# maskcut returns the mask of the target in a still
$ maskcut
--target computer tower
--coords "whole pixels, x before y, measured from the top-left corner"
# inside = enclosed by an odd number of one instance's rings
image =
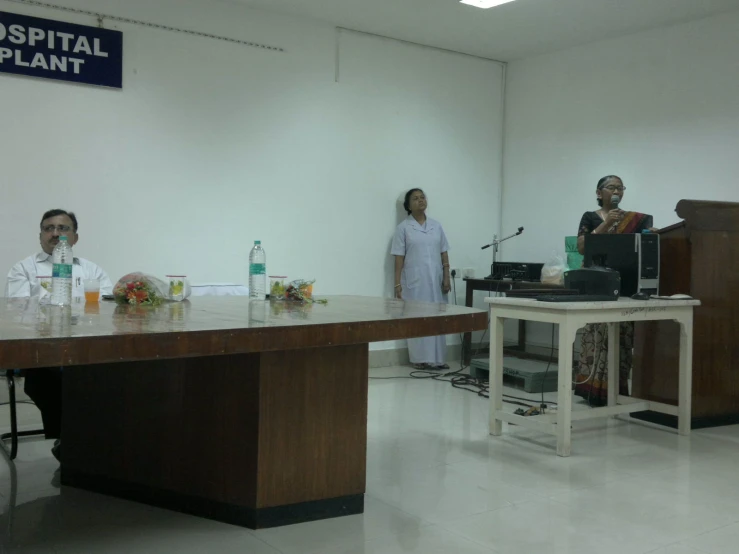
[[[653,233],[635,235],[638,237],[638,248],[640,253],[639,260],[639,278],[637,286],[637,291],[655,295],[659,294],[660,249],[660,235]]]
[[[629,297],[639,292],[654,295],[659,294],[659,268],[660,256],[659,235],[654,233],[644,233],[640,234],[593,234],[585,235],[584,267],[604,267],[618,271],[621,278],[621,296]]]

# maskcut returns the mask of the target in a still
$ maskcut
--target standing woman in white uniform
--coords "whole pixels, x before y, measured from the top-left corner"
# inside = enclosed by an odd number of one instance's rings
[[[451,290],[450,271],[448,256],[449,245],[443,229],[439,222],[426,216],[427,201],[423,190],[416,188],[407,192],[405,196],[404,207],[408,214],[407,218],[398,225],[394,237],[391,252],[395,257],[395,295],[398,299],[413,300],[435,303],[447,303],[447,293]],[[441,336],[408,339],[408,345],[410,361],[416,369],[450,369],[445,361],[446,355],[446,338]]]

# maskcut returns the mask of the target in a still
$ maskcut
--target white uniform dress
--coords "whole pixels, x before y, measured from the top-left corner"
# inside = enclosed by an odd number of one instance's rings
[[[392,255],[405,257],[401,276],[402,296],[404,300],[414,300],[435,303],[447,303],[447,295],[442,292],[443,271],[441,254],[449,250],[449,245],[443,229],[439,222],[430,218],[421,226],[410,214],[396,229],[391,250]],[[410,361],[415,364],[426,363],[434,365],[444,364],[446,356],[446,338],[442,336],[408,339],[408,345]]]

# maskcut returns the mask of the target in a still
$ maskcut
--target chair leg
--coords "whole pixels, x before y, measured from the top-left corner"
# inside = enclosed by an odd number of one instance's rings
[[[6,378],[9,394],[9,404],[11,429],[10,433],[3,434],[2,436],[3,444],[9,437],[11,440],[11,449],[9,453],[9,457],[11,460],[15,459],[17,452],[17,421],[16,402],[15,385],[14,370],[6,370]]]
[[[18,438],[20,437],[41,435],[45,434],[43,430],[32,430],[19,432],[17,428],[16,390],[15,375],[14,370],[6,370],[6,377],[9,394],[9,405],[10,411],[11,429],[10,433],[5,433],[0,436],[0,445],[5,448],[5,441],[11,439],[11,448],[8,457],[12,460],[16,459],[18,447]]]

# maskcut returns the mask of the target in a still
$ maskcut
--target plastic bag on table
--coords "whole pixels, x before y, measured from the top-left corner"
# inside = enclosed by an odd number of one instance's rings
[[[313,296],[313,285],[315,280],[308,281],[299,279],[291,282],[287,287],[285,291],[285,299],[299,302],[324,304],[328,303],[326,299],[315,299]]]
[[[544,265],[541,272],[541,281],[543,284],[558,285],[564,285],[564,274],[567,269],[566,263],[561,256],[554,254],[550,260],[546,263]]]

